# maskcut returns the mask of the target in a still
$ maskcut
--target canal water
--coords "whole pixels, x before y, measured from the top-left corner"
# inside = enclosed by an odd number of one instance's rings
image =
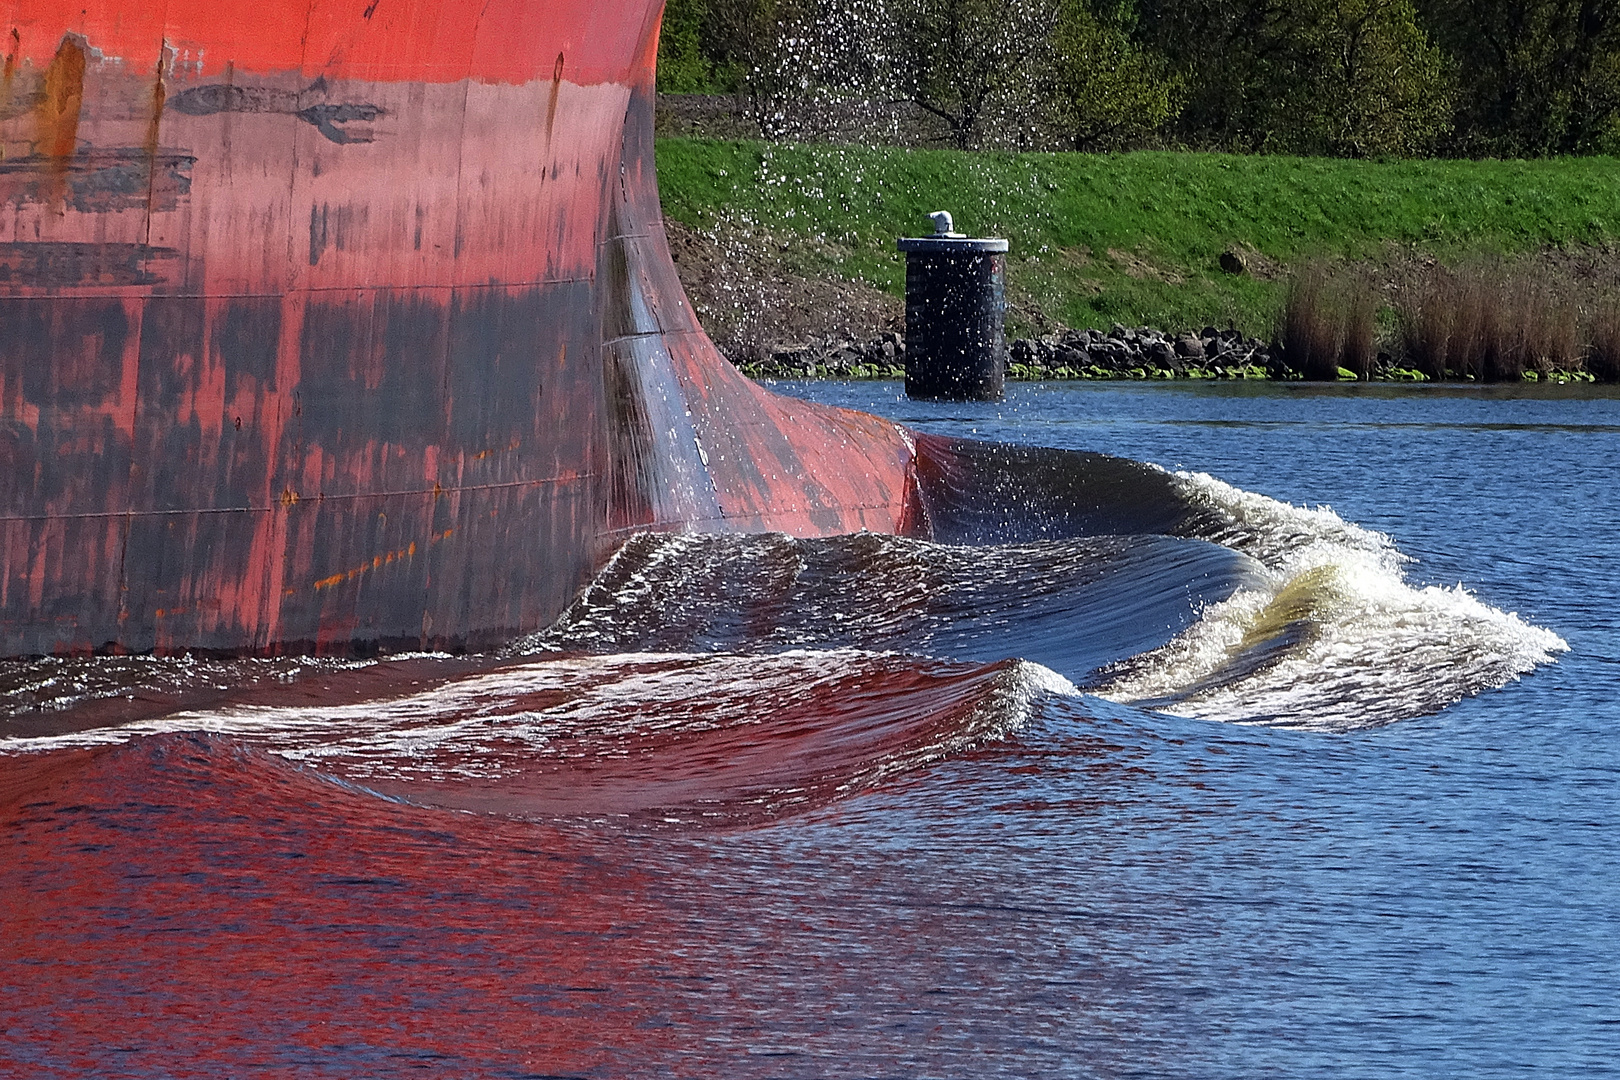
[[[371,663],[107,659],[10,663],[0,674],[0,1074],[24,1076],[452,1076],[1131,1077],[1615,1075],[1620,1054],[1620,397],[1600,389],[1172,384],[1022,384],[995,406],[908,403],[893,382],[779,384],[778,391],[888,415],[926,434],[1111,454],[1155,469],[1094,460],[1108,483],[1092,516],[1118,525],[1090,536],[1046,535],[1026,484],[1000,517],[974,519],[980,542],[641,536],[627,543],[557,625],[493,657],[412,656]]]

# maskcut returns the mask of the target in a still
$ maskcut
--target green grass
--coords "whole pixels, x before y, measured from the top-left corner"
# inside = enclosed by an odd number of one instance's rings
[[[1269,332],[1282,297],[1282,282],[1223,274],[1217,259],[1231,245],[1247,245],[1282,267],[1306,258],[1385,261],[1421,251],[1446,261],[1564,247],[1613,245],[1620,236],[1620,161],[1606,157],[1496,162],[1436,161],[1373,162],[1166,152],[1111,155],[994,153],[667,139],[656,146],[665,215],[696,228],[742,230],[779,249],[787,272],[860,279],[900,296],[905,272],[893,240],[926,230],[928,210],[950,209],[963,232],[1009,238],[1010,330],[1027,333],[1035,311],[1070,326],[1153,325],[1169,329],[1229,323],[1254,334]]]

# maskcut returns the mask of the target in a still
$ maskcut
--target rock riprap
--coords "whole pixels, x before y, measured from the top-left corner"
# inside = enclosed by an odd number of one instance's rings
[[[1222,379],[1297,378],[1273,358],[1273,349],[1258,338],[1244,336],[1238,330],[1209,328],[1172,336],[1151,328],[1129,328],[1115,324],[1109,331],[1077,329],[1009,342],[1007,378],[1016,380],[1217,378]],[[763,379],[830,378],[857,379],[887,379],[904,377],[905,341],[901,334],[889,331],[866,343],[840,338],[777,346],[731,357],[733,363],[751,377]]]

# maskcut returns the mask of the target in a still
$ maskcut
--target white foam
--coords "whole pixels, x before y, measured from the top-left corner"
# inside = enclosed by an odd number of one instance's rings
[[[1189,717],[1328,730],[1365,727],[1432,712],[1466,696],[1510,682],[1569,648],[1557,634],[1483,603],[1461,587],[1413,587],[1404,578],[1408,561],[1385,535],[1343,521],[1327,507],[1301,508],[1244,491],[1199,473],[1177,473],[1192,497],[1226,514],[1232,524],[1220,540],[1256,557],[1267,568],[1264,581],[1204,610],[1199,621],[1163,647],[1129,661],[1098,695],[1122,703],[1161,701],[1160,710]],[[1287,621],[1304,620],[1302,639],[1270,662],[1242,670],[1243,655]]]
[[[614,741],[666,730],[692,732],[757,724],[826,702],[870,679],[917,664],[917,658],[853,648],[763,654],[628,653],[533,660],[386,700],[347,705],[279,707],[245,705],[183,712],[118,726],[43,737],[0,737],[0,754],[113,744],[164,733],[205,732],[237,737],[290,760],[330,764],[351,780],[433,780],[477,777],[491,779],[528,767],[537,759],[575,756],[584,736],[588,754],[611,753]],[[922,751],[924,760],[944,756],[975,744],[1002,737],[1024,725],[1041,695],[1078,693],[1060,674],[1022,661],[997,677],[965,722]]]
[[[1031,661],[1020,661],[1015,671],[1022,692],[1027,703],[1032,704],[1043,697],[1053,696],[1079,697],[1082,693],[1071,680],[1052,669]]]

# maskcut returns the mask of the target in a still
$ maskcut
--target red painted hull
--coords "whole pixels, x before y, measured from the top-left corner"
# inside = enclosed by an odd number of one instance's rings
[[[910,438],[890,422],[776,397],[734,373],[694,321],[670,262],[659,213],[651,130],[658,1],[454,0],[190,2],[15,0],[6,12],[4,84],[0,97],[0,338],[0,655],[201,650],[232,653],[482,647],[547,624],[631,529],[778,530],[800,535],[910,530],[915,499]]]

